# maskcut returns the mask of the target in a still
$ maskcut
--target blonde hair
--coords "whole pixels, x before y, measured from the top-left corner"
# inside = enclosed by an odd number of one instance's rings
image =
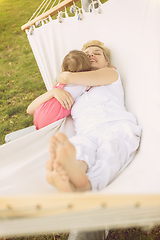
[[[91,47],[95,47],[93,46],[101,48],[103,50],[103,54],[106,60],[106,61],[110,63],[110,50],[104,45],[105,44],[97,40],[92,40],[88,42],[83,45],[82,50],[83,51],[84,51],[88,48]]]
[[[69,52],[65,57],[62,63],[62,72],[65,71],[73,72],[90,71],[91,69],[91,63],[89,59],[83,51],[75,50],[73,50]]]

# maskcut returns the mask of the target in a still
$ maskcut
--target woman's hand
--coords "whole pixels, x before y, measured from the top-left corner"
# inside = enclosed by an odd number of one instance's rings
[[[71,108],[74,103],[74,100],[70,93],[62,89],[55,88],[51,91],[53,91],[53,94],[55,98],[59,101],[63,108],[64,108],[68,110]]]
[[[69,75],[70,75],[70,72],[62,72],[58,75],[57,80],[57,82],[63,84],[67,84],[67,80]]]

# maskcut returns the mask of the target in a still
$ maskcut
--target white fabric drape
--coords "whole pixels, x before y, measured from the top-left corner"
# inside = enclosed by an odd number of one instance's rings
[[[102,192],[109,193],[160,193],[160,179],[159,175],[160,163],[159,159],[160,155],[159,141],[160,137],[160,100],[159,96],[160,82],[160,30],[159,26],[160,20],[160,2],[156,0],[111,0],[103,4],[102,9],[103,13],[98,15],[97,11],[90,13],[84,13],[84,17],[82,21],[76,20],[76,17],[64,19],[62,24],[55,20],[35,29],[32,35],[27,35],[45,83],[48,90],[52,88],[52,84],[55,78],[59,74],[62,60],[69,50],[76,49],[81,49],[82,45],[89,40],[95,39],[100,40],[111,50],[112,56],[112,65],[116,66],[121,75],[125,91],[126,108],[133,113],[138,120],[139,125],[143,128],[141,145],[138,153],[136,157],[129,167],[110,185]],[[48,148],[49,136],[55,132],[51,130],[59,123],[55,123],[53,126],[49,126],[10,143],[0,146],[0,195],[15,194],[49,193],[53,190],[45,182],[45,173],[44,164],[49,155]]]

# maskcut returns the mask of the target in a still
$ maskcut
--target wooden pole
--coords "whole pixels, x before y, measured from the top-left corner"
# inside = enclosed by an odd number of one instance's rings
[[[28,29],[37,22],[50,16],[56,15],[58,12],[59,11],[65,10],[63,9],[66,7],[68,7],[79,1],[80,0],[66,0],[62,2],[49,10],[39,16],[28,22],[21,27],[22,31],[26,31],[24,30]]]
[[[77,213],[83,211],[90,211],[103,208],[104,209],[122,209],[129,208],[133,209],[142,208],[152,208],[156,207],[160,208],[160,195],[116,195],[94,194],[89,194],[79,193],[75,194],[71,193],[69,194],[59,194],[39,196],[30,196],[8,197],[0,197],[0,218],[13,217],[23,216],[24,217],[30,217],[50,215],[58,214]]]

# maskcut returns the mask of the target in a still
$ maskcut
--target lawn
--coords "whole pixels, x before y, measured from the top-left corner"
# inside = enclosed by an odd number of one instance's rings
[[[0,9],[3,11],[0,11],[0,42],[0,96],[0,144],[3,144],[5,135],[11,132],[33,125],[33,120],[31,116],[27,115],[26,109],[30,102],[36,97],[46,91],[46,89],[41,76],[37,65],[31,50],[29,43],[27,39],[26,33],[21,31],[21,26],[27,22],[31,15],[39,5],[40,1],[36,0],[35,1],[27,0],[23,1],[17,0],[12,1],[0,0]]]
[[[21,26],[25,24],[40,4],[42,0],[27,0],[23,1],[19,0],[0,0],[0,73],[0,144],[5,144],[5,135],[11,132],[33,125],[33,118],[26,113],[27,106],[38,96],[46,91],[44,83],[33,55],[25,33],[21,31]],[[121,240],[156,240],[160,239],[160,228],[156,226],[153,230],[146,232],[139,228],[123,229],[113,230],[109,232],[108,240],[114,239]],[[69,234],[59,234],[52,234],[43,236],[17,237],[11,239],[21,240],[32,239],[36,240],[53,239],[60,239],[66,240],[68,235]]]

